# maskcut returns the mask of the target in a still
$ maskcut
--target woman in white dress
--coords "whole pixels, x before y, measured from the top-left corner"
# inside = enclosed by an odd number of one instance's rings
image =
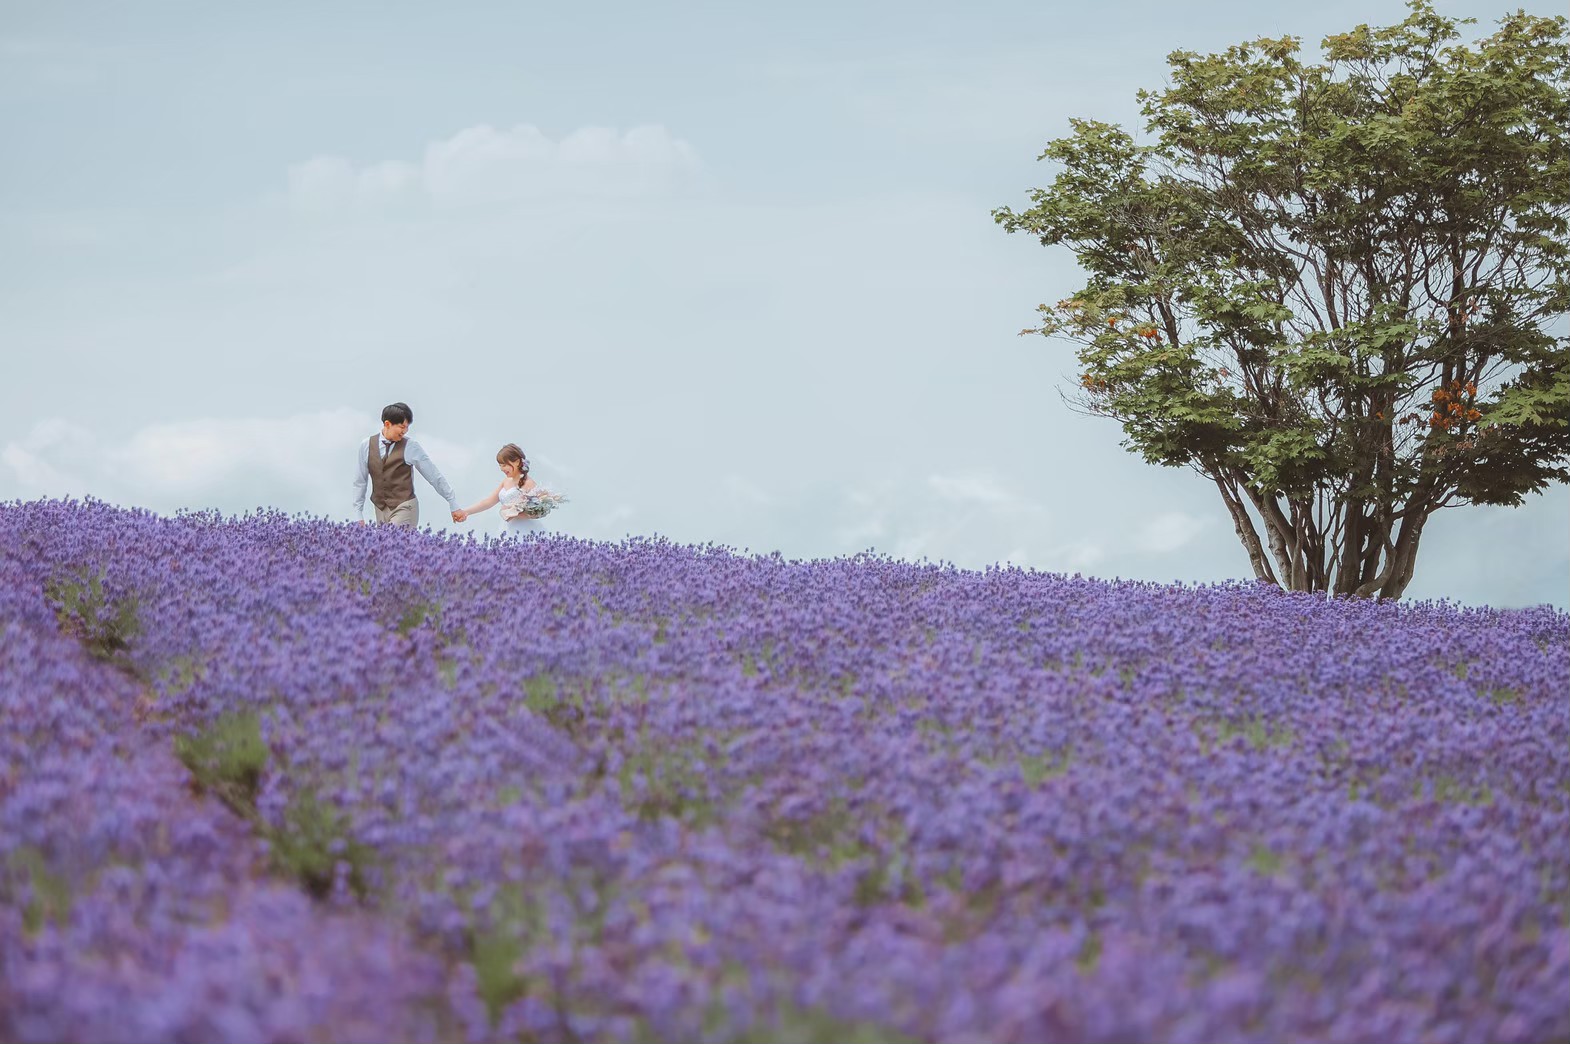
[[[508,443],[498,451],[496,459],[504,478],[492,493],[465,510],[467,515],[473,515],[500,504],[502,520],[502,534],[507,535],[522,535],[548,531],[544,518],[524,514],[522,506],[526,496],[536,488],[536,483],[529,475],[529,462],[521,449],[516,444]]]

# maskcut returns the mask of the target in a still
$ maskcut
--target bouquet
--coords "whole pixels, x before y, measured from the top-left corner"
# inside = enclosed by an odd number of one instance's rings
[[[523,494],[520,500],[502,504],[500,508],[501,518],[509,521],[515,518],[541,518],[568,500],[566,496],[541,486],[537,486]]]

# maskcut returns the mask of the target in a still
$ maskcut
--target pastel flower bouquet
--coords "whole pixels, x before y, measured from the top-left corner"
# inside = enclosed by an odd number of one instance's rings
[[[516,518],[541,518],[568,500],[566,496],[541,486],[537,486],[522,495],[519,499],[500,504],[500,513],[502,518],[509,521]]]

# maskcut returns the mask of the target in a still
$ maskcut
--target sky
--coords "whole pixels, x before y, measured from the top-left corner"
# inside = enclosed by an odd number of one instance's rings
[[[1138,126],[1136,90],[1161,86],[1171,50],[1213,51],[1257,36],[1301,35],[1313,54],[1324,34],[1404,18],[1399,2],[908,3],[113,3],[0,1],[0,501],[74,495],[169,513],[210,508],[350,518],[354,456],[389,401],[410,402],[417,438],[468,505],[496,487],[498,446],[521,444],[538,480],[571,498],[551,520],[571,535],[612,541],[636,534],[809,559],[865,552],[979,568],[999,562],[1057,573],[1204,583],[1251,575],[1216,489],[1191,471],[1150,467],[1122,448],[1117,424],[1070,410],[1074,346],[1017,333],[1079,284],[1072,255],[1000,230],[989,215],[1051,179],[1037,155],[1078,116]],[[1570,490],[1561,485],[1517,508],[1453,508],[1431,518],[1408,597],[1505,606],[1570,603]],[[417,479],[423,519],[457,531],[494,532],[495,511],[454,526],[436,493]],[[1461,0],[1437,8],[1490,25],[1509,8]]]

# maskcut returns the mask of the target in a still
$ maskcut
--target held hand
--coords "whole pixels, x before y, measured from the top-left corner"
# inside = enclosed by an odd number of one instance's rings
[[[468,516],[466,512],[461,509],[453,510],[451,518],[455,522],[465,522]]]

